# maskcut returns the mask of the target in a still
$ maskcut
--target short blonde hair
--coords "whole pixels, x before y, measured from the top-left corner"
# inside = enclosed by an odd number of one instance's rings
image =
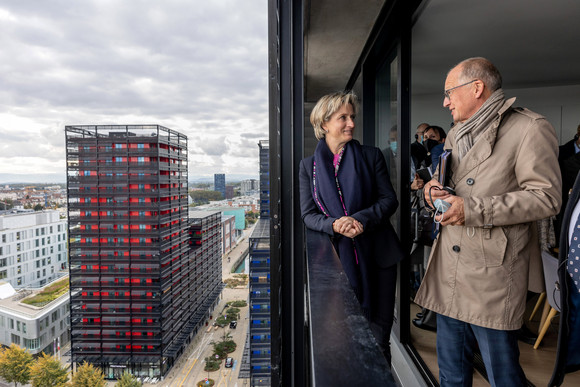
[[[325,137],[326,132],[322,127],[323,123],[328,121],[333,114],[340,109],[343,105],[348,104],[352,106],[354,115],[356,115],[358,110],[358,100],[356,95],[351,92],[342,92],[342,91],[326,95],[320,98],[313,109],[310,116],[310,121],[314,129],[315,136],[319,140]]]

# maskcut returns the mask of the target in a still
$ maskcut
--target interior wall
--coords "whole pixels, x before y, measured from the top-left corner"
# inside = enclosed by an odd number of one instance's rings
[[[525,107],[546,117],[554,127],[558,136],[560,145],[572,139],[580,122],[580,85],[565,86],[517,89],[504,89],[506,98],[516,97],[515,106]],[[448,132],[452,119],[449,109],[443,107],[443,92],[439,94],[412,96],[411,103],[411,135],[414,135],[416,127],[423,122],[440,126]],[[442,74],[441,90],[443,90],[444,76]]]

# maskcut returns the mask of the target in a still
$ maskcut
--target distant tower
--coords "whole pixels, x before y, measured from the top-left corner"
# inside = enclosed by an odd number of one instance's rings
[[[214,190],[222,193],[223,198],[226,198],[226,189],[225,178],[225,174],[214,174]]]

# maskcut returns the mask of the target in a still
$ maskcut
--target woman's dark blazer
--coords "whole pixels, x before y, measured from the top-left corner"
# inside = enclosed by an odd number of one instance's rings
[[[370,195],[370,206],[353,214],[348,214],[363,224],[363,233],[356,237],[357,245],[363,245],[364,250],[371,252],[379,266],[385,268],[397,263],[405,257],[401,248],[399,240],[392,226],[389,218],[393,215],[398,205],[398,201],[391,184],[383,154],[378,148],[362,145],[363,161],[370,172],[372,192],[361,192],[360,195]],[[300,201],[302,218],[306,226],[312,230],[324,232],[332,236],[343,237],[335,234],[332,228],[332,223],[338,218],[326,217],[320,210],[313,197],[313,155],[301,160],[299,177],[300,185]]]

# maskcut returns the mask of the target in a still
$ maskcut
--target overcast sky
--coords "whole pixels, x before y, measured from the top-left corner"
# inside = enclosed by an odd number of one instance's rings
[[[267,91],[267,0],[48,0],[0,0],[0,184],[9,181],[65,182],[65,125],[86,124],[159,124],[188,135],[190,180],[225,172],[227,181],[238,175],[258,178],[258,141],[268,137]]]

